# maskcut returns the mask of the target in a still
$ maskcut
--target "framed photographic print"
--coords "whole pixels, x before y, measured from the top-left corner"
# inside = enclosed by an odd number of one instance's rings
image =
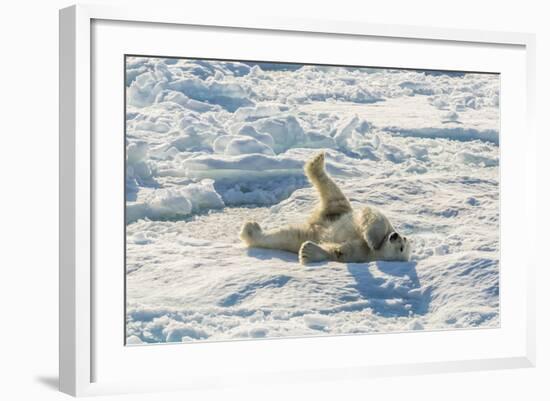
[[[73,6],[60,12],[60,233],[60,390],[75,395],[170,389],[194,389],[243,384],[252,379],[262,383],[333,378],[361,378],[384,375],[532,366],[534,362],[534,298],[532,245],[526,232],[533,232],[535,176],[533,117],[534,43],[533,35],[267,18],[223,20],[145,9],[114,9],[102,6]]]

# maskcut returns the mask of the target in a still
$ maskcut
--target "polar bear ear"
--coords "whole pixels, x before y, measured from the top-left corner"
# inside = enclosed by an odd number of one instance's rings
[[[388,237],[389,241],[392,242],[396,241],[399,238],[399,234],[396,232],[392,232]]]
[[[365,234],[365,240],[369,248],[377,250],[381,248],[386,238],[386,231],[384,226],[380,224],[372,224],[368,229]]]

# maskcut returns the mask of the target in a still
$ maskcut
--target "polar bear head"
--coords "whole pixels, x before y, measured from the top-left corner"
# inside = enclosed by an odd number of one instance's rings
[[[396,261],[409,261],[411,253],[411,245],[410,240],[395,231],[394,227],[384,213],[376,208],[367,205],[359,215],[357,222],[359,229],[363,238],[373,253],[373,259],[377,260]]]
[[[390,261],[407,261],[410,259],[411,251],[411,242],[407,238],[394,231],[389,234],[384,241],[378,252],[380,256],[379,257],[380,259]]]

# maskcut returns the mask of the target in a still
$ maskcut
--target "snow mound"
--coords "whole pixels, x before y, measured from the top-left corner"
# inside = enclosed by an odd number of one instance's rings
[[[126,149],[126,173],[125,184],[127,196],[130,200],[135,198],[136,193],[138,192],[140,187],[154,184],[153,173],[150,160],[149,162],[149,145],[143,141],[129,142]]]
[[[303,142],[304,138],[304,131],[296,117],[292,116],[287,116],[283,118],[277,117],[264,118],[252,124],[256,131],[269,134],[273,138],[274,144],[273,148],[276,153],[280,153],[285,151],[297,143]]]
[[[240,107],[246,106],[250,106],[254,104],[249,98],[248,92],[239,84],[220,82],[214,80],[206,82],[200,79],[194,78],[185,78],[170,82],[168,86],[170,89],[181,92],[190,98],[198,101],[216,104],[229,111],[233,112]]]
[[[203,155],[187,159],[182,164],[182,168],[188,170],[190,176],[199,176],[203,174],[214,176],[229,176],[233,173],[240,174],[244,171],[262,175],[268,172],[273,172],[282,174],[297,173],[302,174],[302,171],[304,162],[290,157],[270,157],[266,155],[255,154],[249,155],[241,155],[231,158],[215,155]]]
[[[237,135],[248,136],[253,138],[263,143],[273,149],[275,143],[272,136],[270,134],[266,133],[257,132],[253,126],[249,125],[244,125],[239,128]]]
[[[238,135],[240,136],[226,136],[218,137],[214,143],[214,149],[227,155],[257,154],[275,155],[275,154],[271,148],[267,145],[252,137]]]
[[[128,202],[126,209],[126,218],[127,222],[131,222],[141,219],[146,218],[154,220],[176,219],[194,213],[206,210],[223,208],[225,206],[223,201],[214,188],[212,180],[203,180],[199,183],[190,184],[181,188],[166,188],[156,189],[145,195],[145,199],[135,202]]]
[[[209,111],[217,111],[221,110],[219,106],[192,99],[180,92],[173,91],[169,90],[165,90],[158,94],[155,100],[157,103],[168,102],[173,102],[178,104],[189,110],[201,113]]]

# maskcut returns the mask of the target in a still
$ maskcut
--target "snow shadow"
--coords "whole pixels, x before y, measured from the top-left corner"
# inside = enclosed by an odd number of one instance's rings
[[[384,262],[380,261],[368,264],[349,263],[346,268],[356,281],[355,287],[360,297],[368,301],[373,312],[386,317],[408,316],[412,314],[422,315],[427,313],[431,299],[431,289],[422,289],[416,270],[417,262]],[[374,270],[378,270],[377,274],[373,274]]]
[[[279,275],[268,279],[250,283],[245,286],[238,291],[229,295],[222,300],[219,305],[223,307],[229,307],[234,306],[250,296],[255,294],[259,289],[274,288],[280,288],[286,285],[291,279],[291,277],[284,275]]]

